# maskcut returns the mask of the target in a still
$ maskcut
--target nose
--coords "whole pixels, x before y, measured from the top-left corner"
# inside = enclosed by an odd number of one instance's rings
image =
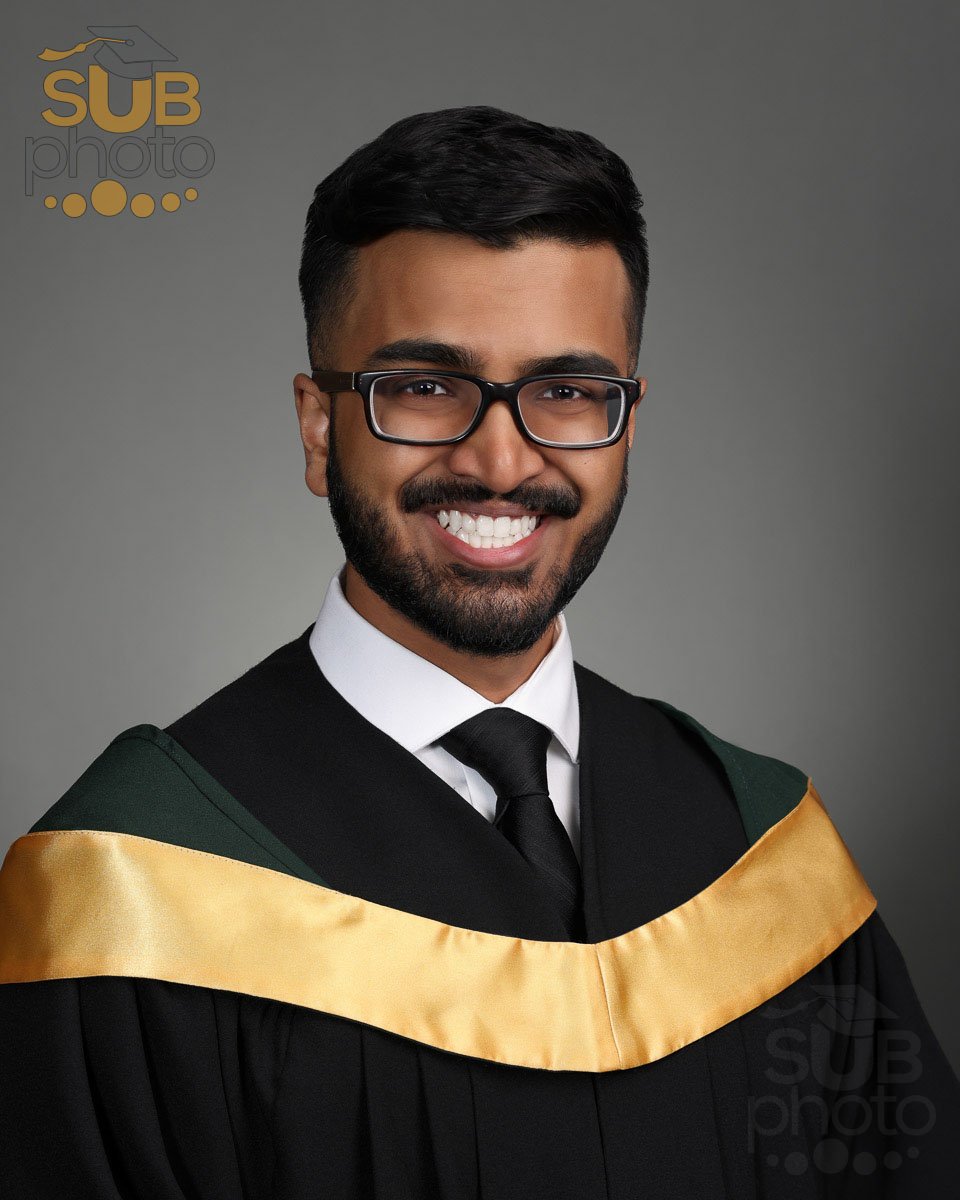
[[[539,474],[544,468],[546,461],[539,446],[528,439],[516,423],[508,401],[499,397],[493,401],[476,429],[464,441],[451,445],[448,460],[449,469],[455,474],[473,476],[495,492],[506,493],[526,479]]]

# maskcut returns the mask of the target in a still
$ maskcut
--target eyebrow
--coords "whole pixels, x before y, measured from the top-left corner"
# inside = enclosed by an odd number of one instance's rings
[[[482,364],[477,355],[466,346],[431,340],[407,338],[387,343],[373,351],[365,360],[363,366],[369,369],[384,369],[414,363],[424,363],[480,376]],[[617,364],[607,357],[592,351],[572,349],[556,355],[535,357],[522,361],[518,367],[518,377],[542,374],[567,374],[579,372],[593,374],[606,374],[619,377],[620,373]]]

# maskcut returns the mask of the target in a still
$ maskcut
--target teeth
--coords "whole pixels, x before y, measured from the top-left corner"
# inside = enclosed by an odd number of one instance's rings
[[[488,514],[475,515],[455,510],[440,510],[436,515],[439,524],[465,543],[477,548],[497,548],[512,545],[530,534],[537,526],[538,518],[534,516],[510,517],[506,516],[492,517]]]

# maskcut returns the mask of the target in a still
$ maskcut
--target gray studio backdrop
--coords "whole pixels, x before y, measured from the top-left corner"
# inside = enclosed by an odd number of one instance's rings
[[[640,411],[626,509],[601,565],[568,611],[577,658],[633,692],[668,699],[728,739],[797,764],[809,773],[874,892],[942,1043],[960,1065],[955,747],[960,714],[958,688],[956,511],[958,256],[957,5],[944,3],[525,3],[299,4],[115,4],[86,9],[64,2],[17,8],[7,16],[3,102],[3,683],[1,839],[4,848],[48,807],[119,731],[142,721],[163,726],[310,624],[341,553],[324,503],[307,492],[290,380],[308,364],[295,278],[304,217],[315,184],[358,145],[410,112],[484,102],[597,135],[629,162],[646,200],[653,273],[641,371],[651,382]],[[67,174],[25,188],[24,139],[66,134],[43,123],[43,76],[59,66],[86,72],[96,47],[53,65],[36,55],[89,39],[88,21],[114,27],[134,22],[199,79],[202,115],[194,130],[215,150],[215,163],[176,212],[64,215]]]

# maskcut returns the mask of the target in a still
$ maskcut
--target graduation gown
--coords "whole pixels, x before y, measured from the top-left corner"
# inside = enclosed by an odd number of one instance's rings
[[[957,1197],[955,1145],[960,1127],[960,1085],[924,1015],[902,958],[861,875],[804,771],[723,741],[668,703],[631,695],[579,664],[581,843],[586,942],[568,942],[544,890],[511,844],[448,785],[350,706],[323,677],[308,647],[310,627],[165,729],[144,723],[123,731],[7,854],[0,875],[0,1194],[6,1200],[46,1197],[233,1200],[245,1198],[653,1198]]]

